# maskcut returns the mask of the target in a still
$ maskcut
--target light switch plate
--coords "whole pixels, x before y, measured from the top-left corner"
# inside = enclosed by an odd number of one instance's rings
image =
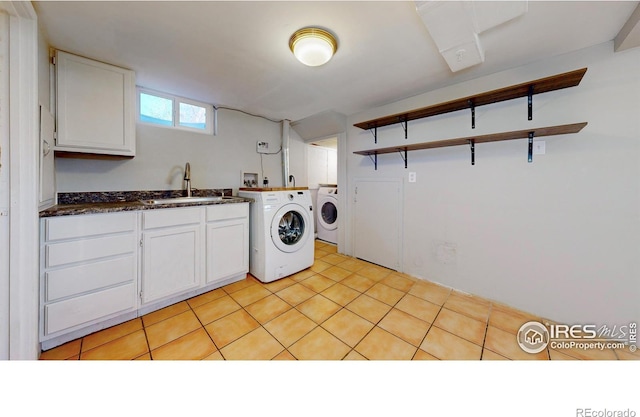
[[[538,141],[534,140],[533,145],[533,154],[540,155],[544,155],[546,151],[546,145],[544,140],[540,140]]]

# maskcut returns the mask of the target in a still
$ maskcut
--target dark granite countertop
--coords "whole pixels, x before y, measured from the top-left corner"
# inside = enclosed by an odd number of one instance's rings
[[[224,199],[215,201],[198,201],[182,203],[154,204],[144,204],[141,200],[164,199],[183,197],[183,190],[171,191],[131,191],[71,193],[59,193],[58,198],[59,204],[39,212],[39,217],[48,217],[130,211],[159,209],[194,206],[244,203],[253,201],[252,199],[235,196],[231,197],[231,189],[215,189],[211,190],[194,190],[193,197],[226,196]]]

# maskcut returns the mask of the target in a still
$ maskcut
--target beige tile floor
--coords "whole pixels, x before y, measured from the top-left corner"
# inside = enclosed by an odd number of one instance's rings
[[[515,334],[524,322],[541,318],[482,298],[465,294],[337,253],[334,245],[316,241],[314,266],[291,276],[265,285],[250,275],[246,279],[209,292],[124,323],[78,339],[42,353],[41,359],[194,360],[303,359],[438,360],[604,359],[640,359],[640,353],[609,350],[602,351],[558,350],[548,349],[535,355],[527,354],[518,347]]]

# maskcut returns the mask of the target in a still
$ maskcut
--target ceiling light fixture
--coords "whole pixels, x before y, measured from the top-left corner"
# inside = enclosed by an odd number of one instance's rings
[[[337,49],[337,42],[333,35],[327,31],[319,28],[310,27],[300,29],[293,34],[289,41],[289,47],[298,60],[302,63],[308,66],[319,66],[324,64],[330,60]]]

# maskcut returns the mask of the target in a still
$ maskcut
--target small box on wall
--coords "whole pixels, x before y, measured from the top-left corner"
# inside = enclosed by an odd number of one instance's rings
[[[249,188],[253,187],[255,188],[259,187],[259,181],[258,183],[259,178],[257,173],[251,173],[242,171],[241,179],[242,181],[242,187]]]

